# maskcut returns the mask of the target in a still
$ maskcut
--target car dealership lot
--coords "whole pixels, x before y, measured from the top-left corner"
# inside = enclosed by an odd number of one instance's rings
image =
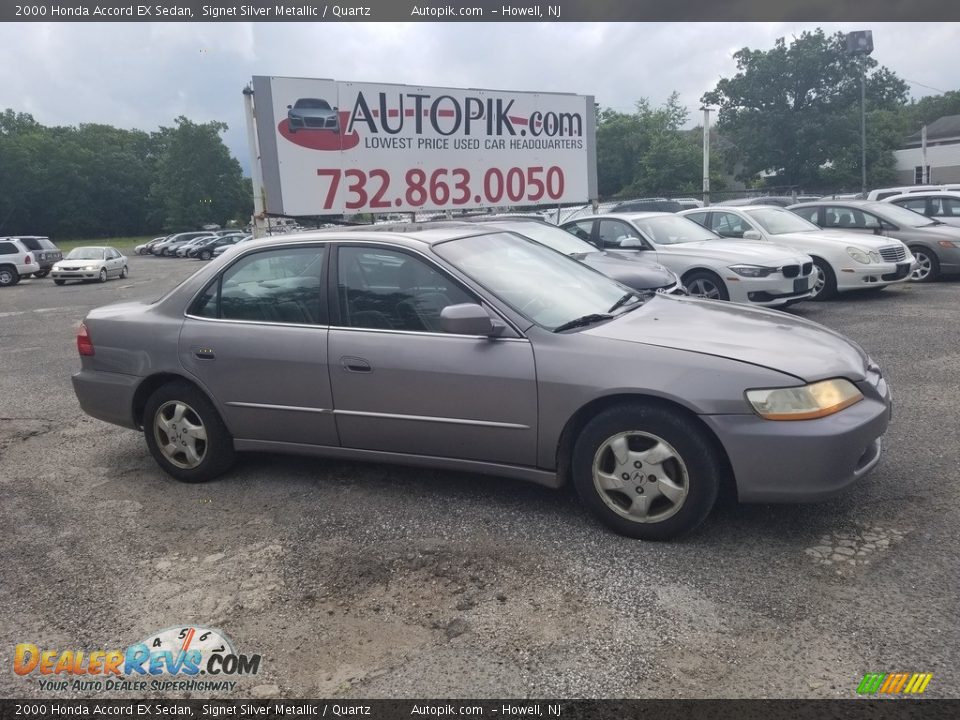
[[[837,329],[860,343],[881,366],[894,391],[894,416],[879,467],[843,497],[809,506],[739,506],[723,502],[701,529],[681,542],[654,544],[617,537],[592,520],[571,493],[476,475],[255,454],[213,484],[181,485],[159,471],[140,435],[82,415],[68,379],[79,368],[74,330],[89,309],[109,302],[159,296],[201,264],[188,260],[130,257],[130,277],[113,283],[56,286],[47,278],[0,290],[0,525],[9,529],[0,568],[0,665],[11,668],[14,644],[27,641],[52,650],[124,648],[158,629],[187,623],[220,628],[241,652],[262,654],[261,670],[224,697],[280,694],[287,696],[852,697],[865,672],[933,672],[926,696],[956,696],[960,557],[956,530],[960,505],[956,328],[959,280],[893,287],[878,293],[851,293],[837,301],[799,304],[791,312]],[[4,672],[0,684],[5,697],[44,697],[35,679]]]

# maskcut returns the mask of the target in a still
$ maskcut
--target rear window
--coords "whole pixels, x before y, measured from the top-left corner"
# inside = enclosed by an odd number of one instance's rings
[[[41,250],[57,250],[56,246],[47,238],[43,237],[24,237],[19,240],[29,249],[34,251]]]

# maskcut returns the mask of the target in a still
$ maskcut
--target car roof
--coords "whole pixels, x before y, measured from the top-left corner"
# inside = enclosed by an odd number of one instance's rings
[[[642,219],[654,217],[677,217],[680,213],[676,213],[657,211],[645,211],[641,212],[631,212],[609,213],[585,216],[568,221],[566,224],[573,222],[578,222],[586,220],[605,219],[620,219],[627,220]]]
[[[250,241],[258,246],[267,246],[292,242],[303,243],[330,240],[331,235],[343,234],[345,239],[356,240],[381,241],[385,239],[413,246],[418,244],[429,246],[448,240],[477,235],[489,234],[490,230],[485,230],[476,223],[469,223],[448,220],[442,221],[350,226],[272,236]]]
[[[955,197],[960,198],[960,189],[952,190],[940,189],[942,190],[929,190],[917,192],[904,193],[885,198],[883,202],[890,202],[894,200],[902,199],[921,198],[942,196]]]
[[[839,199],[837,200],[820,200],[812,201],[791,205],[788,209],[803,207],[828,206],[845,206],[863,208],[882,208],[887,204],[882,201],[858,199]]]

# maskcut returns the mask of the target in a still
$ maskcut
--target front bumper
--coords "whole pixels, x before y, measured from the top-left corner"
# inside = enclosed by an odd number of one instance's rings
[[[50,277],[54,279],[73,280],[92,280],[99,279],[100,268],[93,270],[59,270],[55,269],[50,272]]]
[[[878,287],[908,281],[913,270],[916,266],[916,262],[911,256],[904,261],[900,263],[884,263],[865,265],[858,265],[854,263],[840,268],[836,275],[837,290],[850,290],[868,287]]]
[[[892,401],[887,383],[876,372],[869,379],[856,384],[864,395],[863,400],[840,412],[824,418],[802,421],[768,421],[757,415],[718,415],[701,417],[715,433],[727,452],[736,481],[738,497],[741,502],[813,502],[834,496],[870,472],[880,460],[883,437],[891,417]]]
[[[723,277],[727,286],[731,301],[766,307],[774,307],[798,301],[810,296],[815,279],[813,273],[795,278],[786,278],[782,276],[769,276],[765,278],[757,278],[737,277],[731,272]]]

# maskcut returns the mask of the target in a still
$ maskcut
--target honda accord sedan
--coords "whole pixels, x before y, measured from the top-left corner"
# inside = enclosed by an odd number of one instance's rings
[[[864,476],[878,463],[890,412],[890,393],[878,367],[857,344],[818,324],[775,311],[690,297],[637,292],[566,256],[516,233],[483,226],[453,226],[406,232],[306,233],[243,243],[198,271],[158,301],[115,304],[90,311],[76,335],[82,368],[72,379],[81,407],[93,417],[143,432],[148,449],[162,469],[181,482],[208,481],[231,468],[239,451],[286,452],[492,474],[558,487],[572,482],[585,507],[616,532],[642,539],[667,539],[693,529],[705,519],[722,491],[747,502],[806,501],[829,497]]]

